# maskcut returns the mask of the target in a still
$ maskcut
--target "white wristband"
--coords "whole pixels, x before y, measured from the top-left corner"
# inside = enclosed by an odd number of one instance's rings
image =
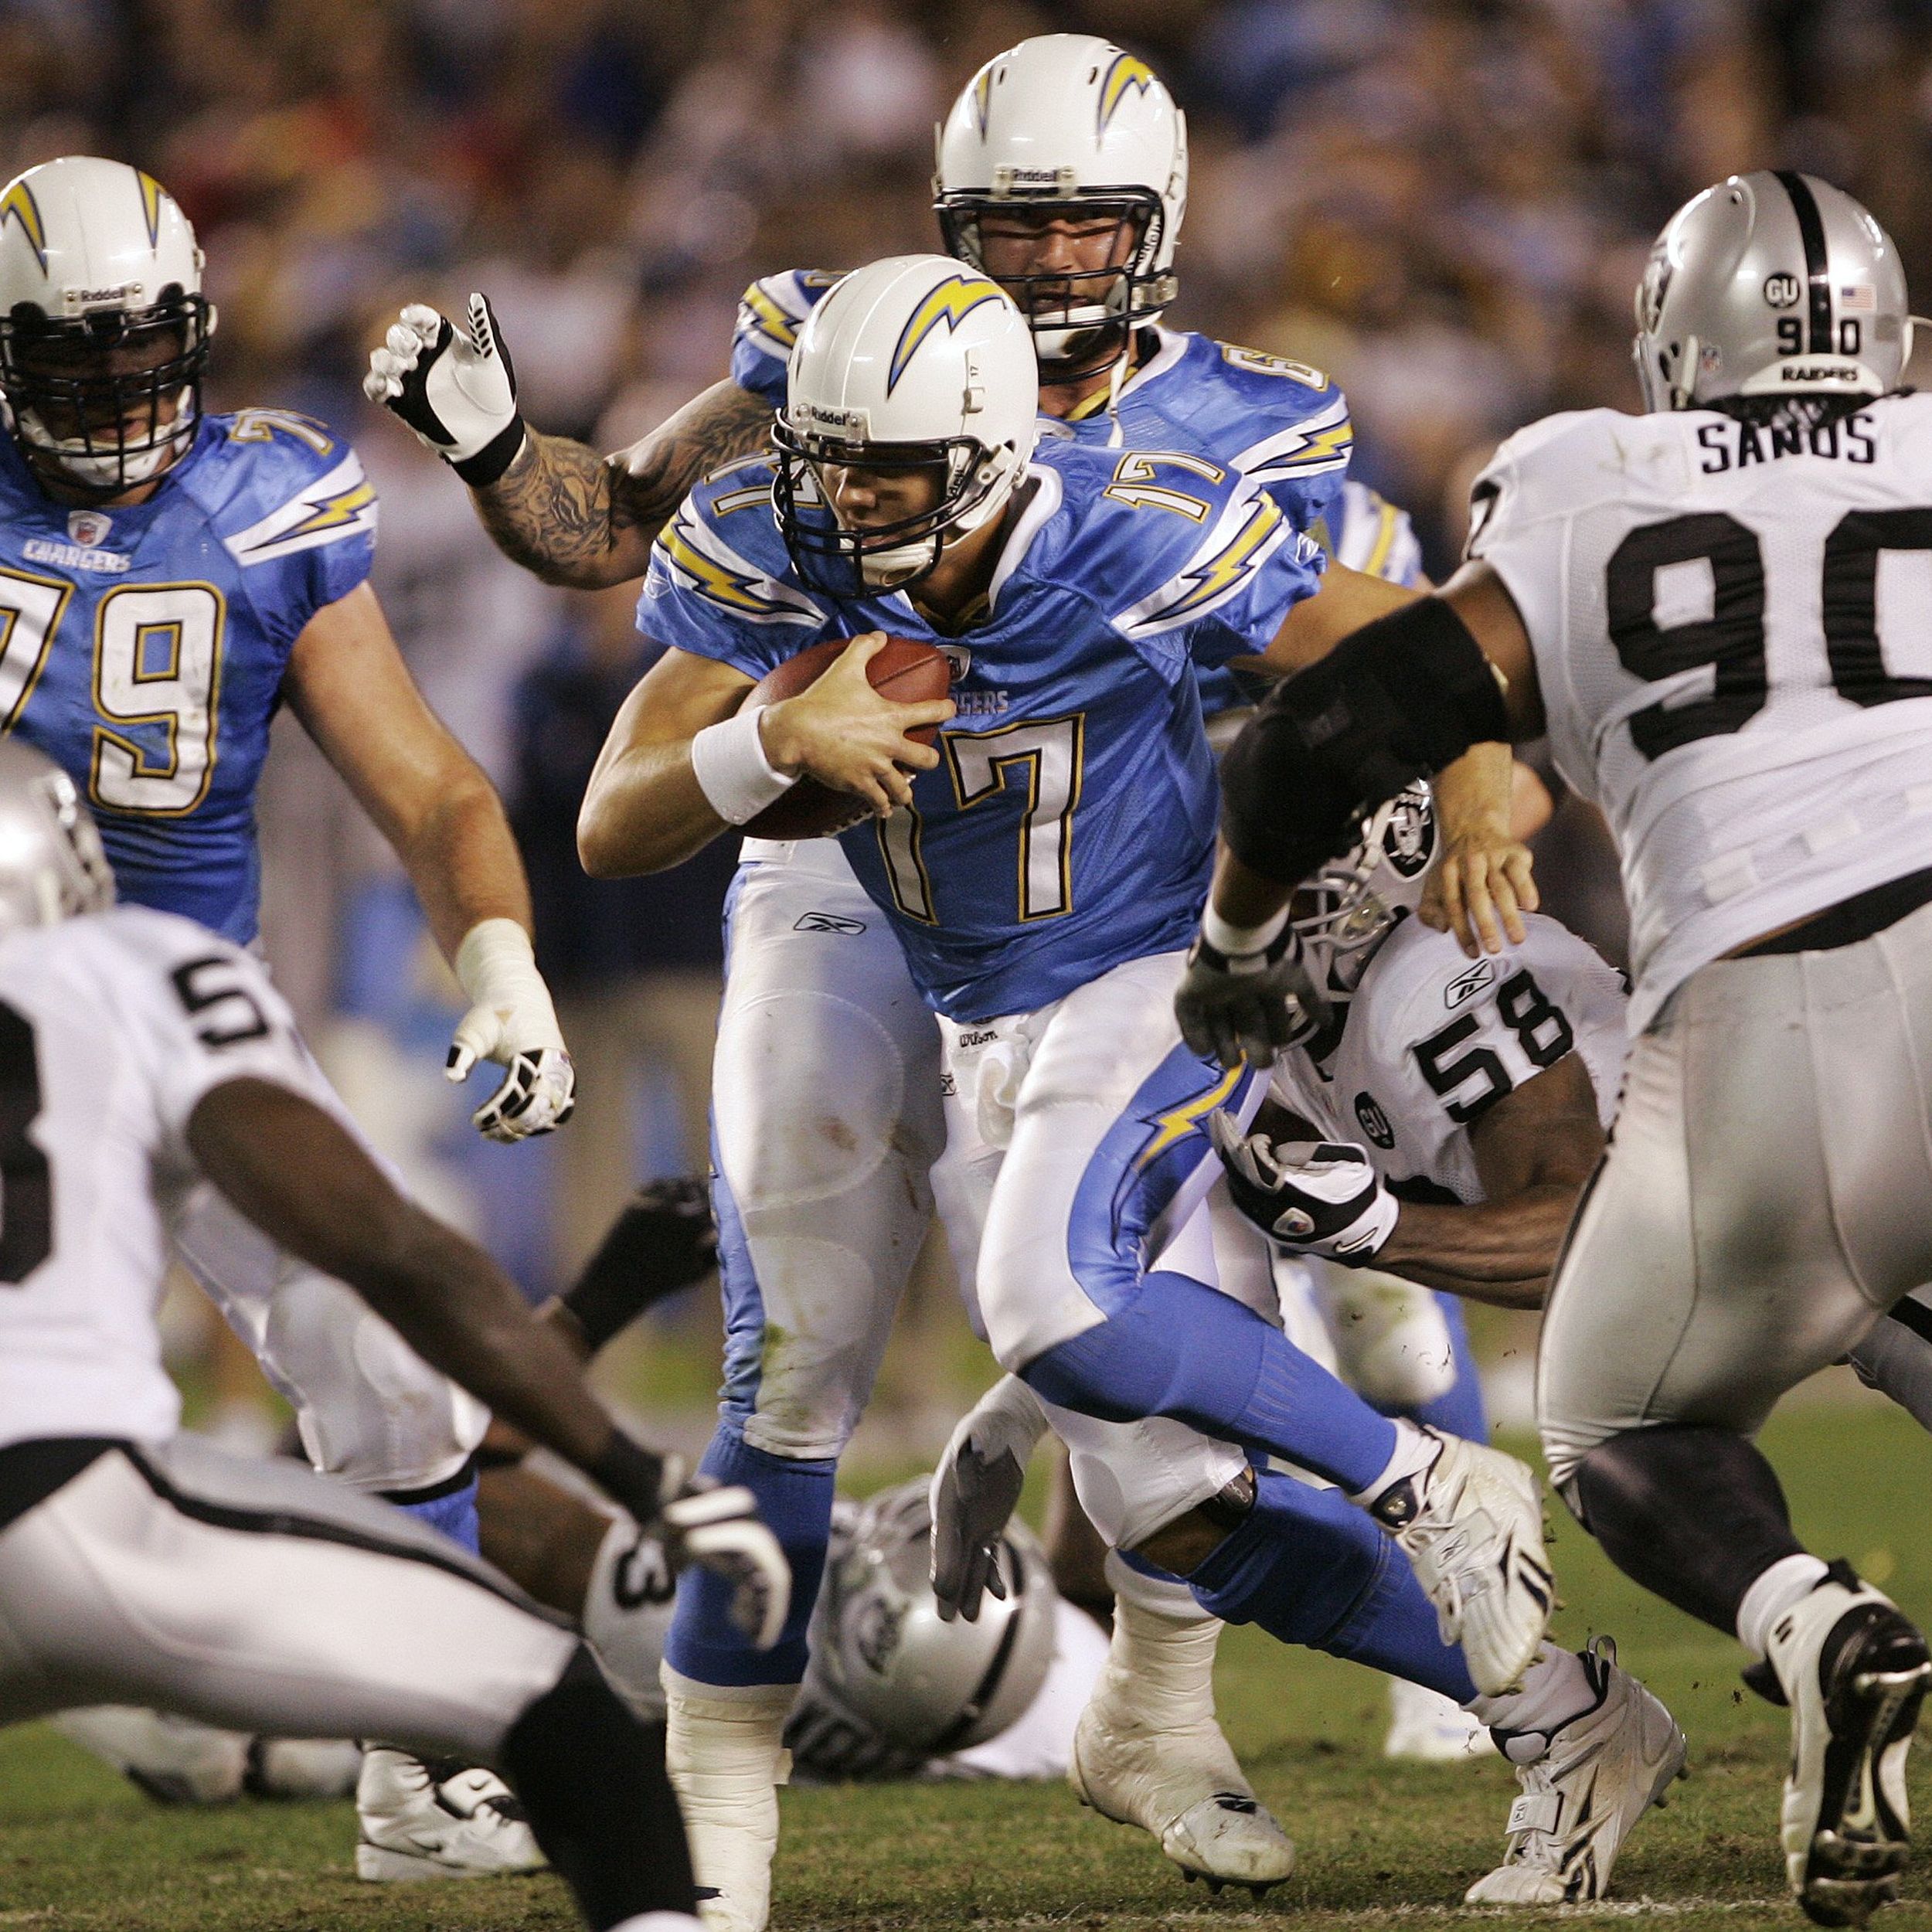
[[[1210,900],[1202,913],[1202,932],[1208,944],[1220,953],[1230,957],[1240,957],[1262,952],[1279,936],[1288,920],[1288,908],[1285,904],[1273,917],[1255,927],[1234,927],[1219,914]]]
[[[699,731],[691,742],[691,756],[694,775],[709,804],[727,823],[742,825],[786,794],[797,781],[797,775],[778,772],[770,764],[763,747],[759,719],[762,706],[746,706],[729,719]]]
[[[457,979],[472,1006],[515,1012],[520,1016],[521,1027],[540,1046],[564,1048],[548,988],[536,966],[531,939],[519,922],[505,916],[481,920],[468,931],[457,948],[453,964]]]

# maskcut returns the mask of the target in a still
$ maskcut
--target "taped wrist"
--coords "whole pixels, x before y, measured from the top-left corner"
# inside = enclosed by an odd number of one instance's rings
[[[522,452],[526,439],[526,426],[519,413],[514,413],[507,425],[482,448],[468,458],[452,461],[451,466],[467,486],[474,490],[485,488],[498,481]]]
[[[787,793],[797,781],[797,775],[779,771],[771,765],[764,749],[760,720],[762,706],[746,706],[726,719],[699,731],[691,742],[692,772],[708,803],[727,824],[743,825]]]
[[[1276,687],[1223,760],[1223,834],[1235,856],[1262,876],[1293,886],[1349,849],[1359,815],[1458,757],[1472,743],[1507,737],[1507,720],[1497,679],[1475,638],[1450,604],[1432,595],[1353,632],[1322,660]]]

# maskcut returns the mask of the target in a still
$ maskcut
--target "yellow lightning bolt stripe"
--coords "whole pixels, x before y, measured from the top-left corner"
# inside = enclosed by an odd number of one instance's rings
[[[1271,498],[1264,495],[1257,498],[1253,512],[1231,541],[1215,557],[1184,574],[1196,583],[1196,588],[1159,613],[1163,621],[1171,620],[1213,600],[1240,578],[1260,548],[1283,522],[1281,512]]]
[[[1288,469],[1330,461],[1347,454],[1352,447],[1352,423],[1345,421],[1315,433],[1302,450],[1272,461],[1267,466],[1270,471],[1276,468]]]
[[[1102,81],[1097,108],[1096,135],[1104,132],[1130,87],[1145,91],[1155,84],[1156,78],[1147,64],[1129,54],[1117,53]]]
[[[23,179],[14,182],[0,201],[0,230],[3,230],[7,219],[17,220],[35,253],[40,268],[44,271],[47,261],[44,223],[31,189]]]
[[[941,322],[954,331],[966,315],[981,304],[1003,300],[1000,290],[989,280],[961,273],[951,275],[928,292],[905,324],[889,363],[886,388],[889,396],[921,344]]]
[[[141,196],[148,235],[151,247],[158,246],[162,206],[166,192],[159,182],[145,172],[135,170]]]
[[[308,516],[288,529],[276,532],[270,541],[278,545],[294,538],[347,525],[376,499],[372,485],[366,479],[315,505]]]
[[[797,324],[777,301],[758,283],[755,282],[747,289],[740,301],[754,317],[761,332],[777,345],[788,351],[796,342]]]
[[[1228,1071],[1215,1087],[1156,1117],[1153,1138],[1136,1158],[1136,1168],[1145,1168],[1168,1148],[1199,1130],[1200,1122],[1210,1113],[1226,1103],[1247,1070],[1245,1060]]]
[[[696,585],[702,593],[726,607],[763,615],[778,611],[782,607],[751,591],[753,579],[746,573],[733,571],[692,545],[675,524],[661,539],[670,563]]]
[[[981,70],[974,83],[971,97],[978,132],[984,139],[989,124],[990,97],[993,80],[993,67],[990,63]]]

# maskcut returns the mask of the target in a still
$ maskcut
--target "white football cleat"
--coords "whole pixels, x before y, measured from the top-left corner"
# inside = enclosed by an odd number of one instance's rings
[[[1932,1668],[1925,1637],[1885,1597],[1838,1562],[1820,1583],[1772,1624],[1767,1652],[1791,1709],[1793,1746],[1782,1803],[1781,1836],[1791,1890],[1808,1917],[1824,1926],[1862,1926],[1877,1906],[1896,1900],[1900,1874],[1910,1856],[1905,1763]]]
[[[1477,1690],[1498,1696],[1515,1686],[1537,1654],[1555,1603],[1554,1578],[1543,1552],[1543,1525],[1537,1478],[1527,1465],[1504,1452],[1427,1429],[1440,1447],[1428,1468],[1393,1485],[1376,1498],[1371,1510],[1408,1554],[1423,1587],[1435,1607],[1444,1642],[1460,1645]]]
[[[707,1932],[763,1932],[769,1918],[771,1872],[780,1825],[776,1787],[788,1781],[791,1760],[781,1741],[798,1685],[748,1687],[736,1692],[684,1678],[665,1664],[661,1670],[666,1698],[666,1766],[682,1813],[699,1895],[699,1915]]]
[[[1464,1762],[1495,1754],[1495,1748],[1485,1726],[1444,1694],[1401,1679],[1390,1679],[1389,1689],[1390,1719],[1383,1752],[1388,1758],[1439,1763]]]
[[[1077,1726],[1071,1747],[1068,1781],[1083,1802],[1114,1821],[1138,1825],[1153,1835],[1186,1879],[1204,1879],[1213,1892],[1229,1883],[1247,1886],[1257,1897],[1291,1875],[1294,1846],[1254,1794],[1214,1716],[1213,1672],[1221,1622],[1200,1614],[1176,1619],[1139,1599],[1145,1587],[1131,1570],[1121,1571],[1108,1658]]]
[[[356,1876],[366,1882],[392,1882],[492,1876],[539,1869],[546,1863],[515,1796],[495,1773],[481,1767],[464,1767],[452,1760],[426,1760],[387,1745],[366,1747],[355,1795],[362,1832],[356,1853]]]
[[[111,1765],[157,1802],[170,1804],[208,1804],[233,1800],[244,1790],[250,1741],[246,1733],[220,1730],[187,1718],[141,1707],[102,1706],[66,1711],[52,1718],[53,1727],[78,1746]]]
[[[1620,1846],[1643,1813],[1683,1771],[1686,1748],[1684,1735],[1666,1709],[1639,1681],[1617,1666],[1614,1641],[1600,1636],[1581,1655],[1583,1668],[1599,1695],[1596,1706],[1555,1729],[1540,1759],[1515,1767],[1522,1790],[1509,1814],[1504,1864],[1473,1884],[1464,1896],[1467,1904],[1542,1906],[1590,1901],[1604,1896]]]

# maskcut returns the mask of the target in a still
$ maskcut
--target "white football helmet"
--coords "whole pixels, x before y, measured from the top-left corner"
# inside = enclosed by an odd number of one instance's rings
[[[0,739],[0,935],[21,927],[51,925],[72,917],[104,910],[114,903],[115,884],[95,823],[66,772],[45,754],[16,739]]]
[[[1038,374],[1032,338],[1012,300],[995,284],[948,256],[891,257],[844,277],[810,314],[789,360],[787,403],[773,427],[778,464],[773,493],[775,514],[794,563],[808,583],[836,597],[910,586],[934,567],[947,546],[998,515],[1023,473],[1037,435]],[[936,488],[932,503],[913,514],[870,527],[842,524],[820,485],[822,470],[836,468],[929,476]]]
[[[1729,178],[1696,196],[1674,215],[1656,241],[1636,298],[1635,367],[1648,411],[1709,406],[1729,398],[1799,395],[1878,396],[1897,387],[1911,349],[1912,325],[1903,268],[1893,241],[1862,204],[1826,182],[1794,172],[1763,170]]]
[[[1427,872],[1437,855],[1439,842],[1432,794],[1427,784],[1418,781],[1371,813],[1352,851],[1315,874],[1295,895],[1291,920],[1312,977],[1337,1007],[1346,1005],[1384,938],[1420,904]]]
[[[1175,297],[1175,253],[1185,208],[1188,172],[1185,118],[1147,63],[1104,39],[1087,35],[1052,34],[1029,38],[987,63],[961,94],[937,131],[934,205],[947,248],[985,273],[979,224],[991,211],[1058,204],[1097,216],[1111,211],[1131,227],[1131,246],[1121,267],[1092,271],[1009,277],[1005,284],[1029,321],[1043,362],[1087,365],[1124,353],[1134,328],[1155,321]]]
[[[923,1476],[869,1499],[849,1526],[837,1526],[813,1624],[805,1699],[861,1732],[870,1747],[861,1753],[834,1723],[817,1724],[831,1747],[817,1757],[807,1745],[800,1762],[826,1776],[866,1774],[874,1767],[896,1772],[995,1737],[1017,1719],[1037,1696],[1056,1651],[1056,1594],[1043,1553],[1030,1531],[1016,1521],[1004,1532],[1000,1572],[1010,1587],[1005,1600],[987,1597],[977,1622],[941,1621],[930,1580],[929,1478]],[[795,1754],[801,1741],[787,1733]]]
[[[0,191],[0,378],[14,433],[30,461],[87,494],[110,498],[161,474],[192,440],[200,417],[202,382],[216,315],[201,291],[203,256],[179,206],[153,177],[124,163],[88,157],[66,157],[30,168]]]

